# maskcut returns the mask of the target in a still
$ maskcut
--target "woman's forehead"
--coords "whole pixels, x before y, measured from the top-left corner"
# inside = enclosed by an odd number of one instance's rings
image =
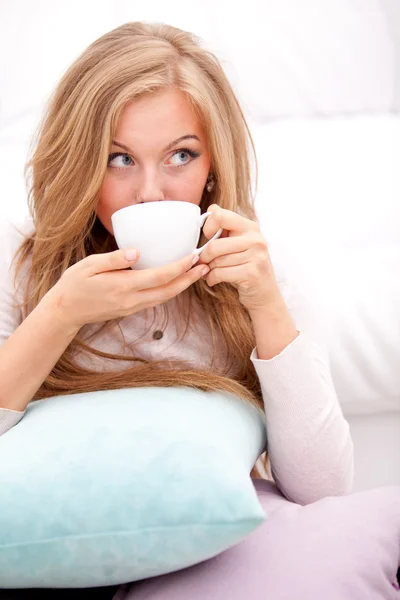
[[[124,140],[118,139],[123,136],[140,143],[150,136],[154,139],[159,140],[160,144],[166,145],[174,139],[191,134],[196,135],[200,140],[204,140],[204,132],[200,121],[194,109],[184,93],[173,89],[145,95],[130,102],[123,110],[117,126],[115,135],[119,142]]]

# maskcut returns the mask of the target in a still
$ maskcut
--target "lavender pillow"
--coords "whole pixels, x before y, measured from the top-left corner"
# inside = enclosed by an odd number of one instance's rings
[[[385,487],[344,497],[331,497],[307,506],[300,506],[286,500],[271,482],[255,481],[259,499],[268,517],[262,526],[248,536],[245,540],[214,558],[192,567],[177,572],[121,587],[114,600],[202,600],[210,598],[214,600],[242,600],[247,597],[253,600],[339,600],[400,599],[400,593],[396,579],[396,572],[400,563],[400,487]]]

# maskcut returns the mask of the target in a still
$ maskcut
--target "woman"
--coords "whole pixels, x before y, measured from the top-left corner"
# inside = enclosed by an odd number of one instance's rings
[[[111,31],[92,44],[63,76],[51,101],[31,163],[30,207],[33,221],[18,232],[12,227],[3,238],[0,301],[0,435],[19,421],[31,400],[74,392],[141,386],[190,386],[205,390],[227,390],[265,409],[268,433],[268,454],[274,478],[284,496],[303,505],[329,495],[348,494],[354,473],[352,442],[335,393],[327,362],[312,332],[319,330],[311,308],[301,293],[290,284],[285,297],[273,270],[266,241],[260,231],[251,198],[249,154],[253,146],[242,112],[218,61],[187,33],[168,26],[130,23]],[[180,199],[212,212],[203,230],[208,239],[221,227],[225,234],[207,247],[196,265],[193,255],[159,269],[131,270],[141,249],[117,250],[110,217],[118,209],[134,203]],[[13,270],[8,269],[19,245]]]

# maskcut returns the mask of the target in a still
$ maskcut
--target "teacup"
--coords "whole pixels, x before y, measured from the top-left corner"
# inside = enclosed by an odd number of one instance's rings
[[[200,206],[184,201],[153,201],[125,207],[115,212],[111,217],[114,235],[119,249],[135,248],[141,253],[138,260],[131,268],[136,269],[145,269],[163,266],[180,259],[192,253],[200,255],[210,242],[220,237],[223,229],[219,229],[217,233],[201,247],[197,248],[201,230],[206,220],[212,213],[208,212],[201,215]]]

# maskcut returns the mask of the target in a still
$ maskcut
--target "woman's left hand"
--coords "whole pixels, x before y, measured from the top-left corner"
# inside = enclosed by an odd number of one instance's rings
[[[224,230],[222,237],[212,241],[200,255],[200,261],[210,266],[210,271],[204,278],[210,287],[222,282],[232,283],[238,290],[240,302],[251,312],[264,309],[274,302],[282,303],[282,297],[275,276],[268,250],[267,242],[263,236],[257,223],[241,216],[233,211],[223,209],[217,205],[211,205],[207,211],[214,213],[206,220],[203,231],[208,240],[221,228]]]

